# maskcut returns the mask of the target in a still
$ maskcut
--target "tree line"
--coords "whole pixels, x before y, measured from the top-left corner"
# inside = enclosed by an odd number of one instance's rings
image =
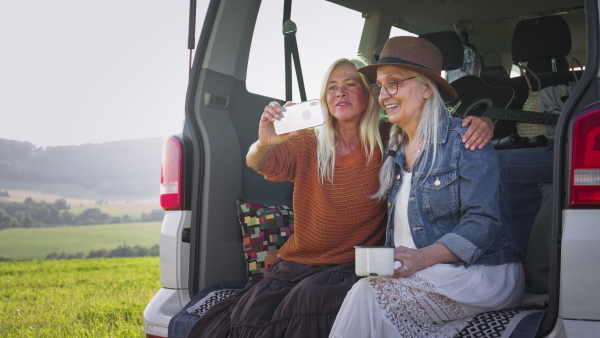
[[[98,250],[92,250],[86,256],[82,251],[74,254],[67,254],[63,252],[58,253],[54,252],[46,255],[46,260],[73,259],[82,259],[105,258],[130,257],[159,256],[159,245],[157,244],[149,248],[136,245],[131,247],[126,244],[123,244],[116,248],[111,250],[102,249]],[[5,261],[14,261],[14,259],[6,257],[0,257],[0,262]]]
[[[76,226],[100,224],[112,224],[138,222],[145,222],[162,221],[164,211],[156,209],[148,213],[143,213],[139,218],[126,215],[120,216],[112,216],[103,212],[98,208],[89,208],[77,215],[70,212],[70,207],[65,199],[59,199],[52,203],[44,202],[46,201],[37,202],[29,197],[23,202],[4,202],[0,201],[0,230],[10,228],[31,228],[65,226]]]
[[[149,248],[136,245],[132,247],[124,244],[116,248],[111,250],[102,249],[98,250],[92,250],[86,256],[82,251],[75,254],[65,254],[64,252],[58,253],[51,253],[46,256],[46,260],[67,259],[79,259],[84,258],[88,259],[95,258],[104,258],[127,257],[159,256],[159,245],[157,244]]]

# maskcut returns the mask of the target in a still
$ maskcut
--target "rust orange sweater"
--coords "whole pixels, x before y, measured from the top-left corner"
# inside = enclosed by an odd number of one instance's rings
[[[381,163],[381,154],[378,149],[368,164],[366,154],[360,146],[350,154],[336,158],[333,182],[321,183],[318,176],[318,164],[316,152],[317,142],[313,130],[301,130],[298,136],[275,147],[270,155],[268,166],[260,172],[266,179],[274,181],[294,181],[293,203],[295,231],[279,251],[282,259],[309,265],[343,264],[354,262],[354,246],[365,246],[378,245],[385,231],[386,208],[384,202],[379,202],[368,197],[376,192],[379,185],[378,174]]]

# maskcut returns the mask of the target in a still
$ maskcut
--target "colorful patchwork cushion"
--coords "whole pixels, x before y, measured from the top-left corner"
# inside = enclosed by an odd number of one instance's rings
[[[257,282],[263,278],[263,272],[269,268],[275,260],[279,257],[278,250],[287,240],[294,230],[294,217],[291,205],[263,205],[246,203],[240,199],[236,200],[238,216],[241,227],[244,254],[247,265],[247,274],[250,281]]]

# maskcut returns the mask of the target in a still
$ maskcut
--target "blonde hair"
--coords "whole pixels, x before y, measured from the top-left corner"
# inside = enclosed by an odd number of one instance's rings
[[[422,140],[422,150],[419,154],[417,160],[418,164],[413,170],[413,177],[419,177],[425,170],[425,165],[426,161],[418,161],[422,158],[426,159],[430,155],[433,159],[423,179],[426,179],[433,169],[437,155],[438,146],[437,142],[440,123],[447,118],[449,114],[439,91],[435,83],[427,77],[423,76],[417,73],[411,72],[417,77],[417,81],[422,88],[418,91],[420,95],[423,85],[427,85],[432,89],[432,94],[426,101],[420,116],[419,124],[415,136],[416,140]],[[371,197],[384,200],[393,186],[395,173],[395,156],[387,156],[380,170],[379,176],[380,184],[380,189]],[[405,131],[394,123],[390,131],[390,139],[388,145],[388,150],[396,152],[403,145],[407,138]]]
[[[336,121],[327,106],[327,90],[329,77],[335,68],[342,65],[351,65],[356,69],[368,65],[367,60],[341,58],[332,63],[326,72],[324,76],[321,88],[320,100],[325,114],[325,123],[321,126],[314,129],[317,140],[317,151],[319,176],[322,183],[326,180],[333,183],[336,154],[335,148],[338,141],[338,137],[336,129]],[[356,72],[360,75],[368,100],[367,106],[361,117],[359,135],[360,139],[360,143],[367,155],[367,163],[373,160],[373,155],[378,147],[383,154],[383,146],[379,129],[382,113],[382,109],[379,105],[377,100],[370,94],[369,87],[370,83],[364,74]],[[383,159],[379,158],[377,160],[381,161]]]

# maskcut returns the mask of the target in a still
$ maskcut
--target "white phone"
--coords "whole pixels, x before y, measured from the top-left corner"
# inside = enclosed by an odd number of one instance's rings
[[[280,120],[275,120],[274,125],[275,131],[277,135],[285,134],[290,132],[313,127],[321,125],[326,121],[321,106],[320,100],[315,99],[288,106],[281,107],[282,111],[280,115]]]

